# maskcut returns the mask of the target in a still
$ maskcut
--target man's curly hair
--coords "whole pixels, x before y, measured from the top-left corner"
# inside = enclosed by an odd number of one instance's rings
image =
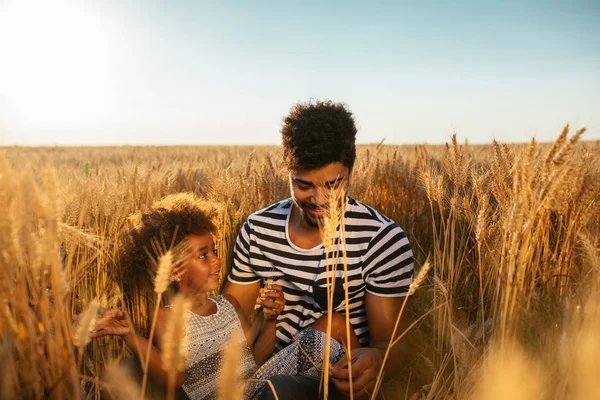
[[[282,135],[283,153],[284,162],[289,170],[314,169],[320,168],[334,162],[340,162],[349,169],[353,167],[356,156],[355,140],[357,131],[352,113],[345,104],[328,101],[310,101],[305,103],[301,102],[292,107],[287,117],[285,117],[281,131]]]
[[[216,208],[209,203],[201,200],[191,193],[180,193],[169,195],[154,203],[149,209],[138,212],[130,216],[128,220],[131,228],[124,238],[119,259],[119,274],[126,292],[141,292],[152,291],[153,283],[156,272],[151,261],[149,253],[157,257],[153,252],[152,242],[156,241],[168,247],[172,244],[174,247],[178,245],[190,234],[200,235],[208,233],[215,233],[216,228],[212,220],[216,213]]]

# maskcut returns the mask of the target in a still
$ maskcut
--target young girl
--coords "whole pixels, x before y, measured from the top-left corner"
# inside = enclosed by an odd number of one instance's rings
[[[274,375],[283,374],[319,377],[326,340],[324,332],[326,325],[322,320],[315,324],[315,329],[307,328],[296,337],[297,342],[283,349],[265,363],[274,351],[277,318],[286,305],[281,286],[270,282],[260,293],[263,319],[257,318],[255,324],[249,323],[235,298],[228,295],[209,296],[210,292],[218,291],[221,274],[221,267],[213,238],[216,230],[206,206],[191,194],[174,194],[166,197],[153,205],[151,209],[129,218],[133,227],[125,243],[120,263],[126,289],[150,292],[156,272],[147,267],[151,264],[148,255],[153,239],[176,246],[185,241],[186,254],[179,268],[175,269],[169,277],[173,290],[184,295],[191,303],[186,331],[186,371],[176,374],[175,386],[183,388],[188,397],[195,399],[215,398],[223,353],[233,335],[238,334],[246,338],[240,360],[242,378],[249,378],[244,396],[251,398],[262,390],[270,390],[263,383]],[[119,335],[141,360],[145,359],[148,341],[128,324],[125,312],[117,310],[102,310],[92,337]],[[172,310],[168,305],[159,310],[148,365],[149,375],[163,384],[168,383],[168,372],[162,366],[160,345]],[[332,365],[344,356],[344,349],[340,343],[345,337],[343,316],[335,315],[330,354],[330,361]],[[351,346],[358,347],[358,340],[354,334]]]

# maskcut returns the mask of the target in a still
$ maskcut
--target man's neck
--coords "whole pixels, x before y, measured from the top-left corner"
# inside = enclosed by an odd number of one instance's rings
[[[304,249],[310,249],[317,246],[322,243],[322,240],[319,228],[308,225],[303,219],[295,203],[292,207],[288,227],[288,232],[290,239],[294,245]]]

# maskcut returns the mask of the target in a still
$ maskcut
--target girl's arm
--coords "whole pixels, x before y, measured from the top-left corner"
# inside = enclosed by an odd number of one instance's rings
[[[276,322],[277,318],[284,308],[285,304],[285,300],[281,286],[273,284],[269,284],[266,288],[261,288],[256,303],[262,306],[262,319],[259,313],[252,324],[249,322],[239,304],[233,296],[225,294],[225,298],[233,305],[237,312],[246,337],[247,342],[253,353],[256,362],[260,365],[264,363],[272,354],[275,348],[276,338]]]
[[[262,328],[252,348],[253,355],[256,363],[260,365],[264,364],[271,356],[275,348],[276,340],[276,319],[265,319],[263,321]]]
[[[91,333],[90,337],[92,338],[109,335],[121,336],[127,345],[139,359],[143,367],[147,351],[148,346],[151,346],[149,362],[148,363],[148,372],[150,376],[159,381],[166,387],[168,385],[169,373],[162,367],[162,357],[160,349],[140,334],[137,331],[130,323],[125,312],[118,310],[103,310],[101,315],[98,319],[95,331]],[[156,323],[155,334],[153,342],[159,344],[163,333],[166,319],[169,309],[161,309],[158,314]],[[177,389],[181,387],[185,379],[185,371],[175,373],[174,384]],[[153,323],[150,319],[149,326]]]
[[[238,301],[232,295],[228,294],[223,294],[226,300],[230,302],[237,312],[238,318],[240,322],[243,329],[247,344],[252,349],[254,344],[261,331],[262,323],[262,318],[258,318],[258,315],[251,324],[246,317]]]

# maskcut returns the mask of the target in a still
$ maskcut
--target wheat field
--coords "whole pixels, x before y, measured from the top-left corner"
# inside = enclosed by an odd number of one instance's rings
[[[584,141],[585,132],[564,129],[553,143],[471,145],[458,143],[455,136],[447,146],[359,146],[349,194],[395,220],[407,233],[413,247],[417,269],[428,261],[431,268],[406,309],[414,322],[405,336],[411,355],[404,369],[386,372],[381,399],[600,399],[600,146],[600,142]],[[129,355],[120,339],[89,340],[89,332],[84,329],[93,319],[74,328],[70,316],[101,305],[126,309],[142,332],[156,300],[153,293],[129,292],[119,279],[117,255],[127,216],[170,193],[192,192],[218,206],[219,249],[226,272],[230,269],[233,240],[248,214],[290,195],[279,147],[181,147],[26,148],[10,147],[0,148],[0,357],[0,398],[98,398],[103,385],[118,385],[123,397],[131,398],[133,391],[124,375],[112,371],[113,362]]]

